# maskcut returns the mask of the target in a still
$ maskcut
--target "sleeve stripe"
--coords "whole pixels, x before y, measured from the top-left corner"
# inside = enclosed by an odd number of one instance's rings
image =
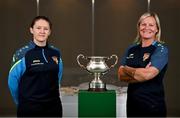
[[[12,71],[14,67],[22,61],[23,60],[20,60],[18,61],[11,67],[10,72]]]

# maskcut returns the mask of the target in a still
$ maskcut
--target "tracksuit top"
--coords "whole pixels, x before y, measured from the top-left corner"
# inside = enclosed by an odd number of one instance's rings
[[[17,52],[13,55],[13,59],[11,68],[9,72],[8,81],[9,88],[14,100],[17,105],[20,103],[31,101],[38,102],[47,102],[55,99],[59,99],[59,88],[61,77],[62,77],[63,65],[60,52],[58,49],[48,44],[46,46],[42,47],[37,46],[33,41],[30,41],[27,45],[16,51]]]
[[[130,109],[134,112],[140,113],[142,114],[146,112],[151,112],[151,110],[158,110],[165,107],[164,92],[163,82],[163,78],[167,69],[168,61],[168,47],[163,44],[156,41],[154,41],[151,46],[145,47],[141,47],[141,44],[134,44],[128,47],[125,54],[122,59],[121,61],[121,65],[125,65],[136,68],[145,68],[148,63],[151,62],[151,66],[155,67],[159,70],[159,74],[154,78],[150,80],[142,82],[136,83],[129,83],[128,86],[127,106],[127,110]]]

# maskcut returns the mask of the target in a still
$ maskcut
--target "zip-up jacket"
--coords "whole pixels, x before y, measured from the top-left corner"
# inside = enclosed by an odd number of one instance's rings
[[[9,72],[8,81],[8,85],[10,89],[11,95],[12,95],[15,102],[17,104],[30,101],[41,102],[46,101],[44,102],[50,101],[54,99],[58,99],[59,97],[59,88],[61,77],[62,77],[63,65],[60,53],[60,51],[56,48],[52,46],[47,44],[45,47],[40,47],[36,45],[33,41],[30,41],[29,44],[23,47],[16,51],[17,52],[13,55],[13,59],[10,71]]]

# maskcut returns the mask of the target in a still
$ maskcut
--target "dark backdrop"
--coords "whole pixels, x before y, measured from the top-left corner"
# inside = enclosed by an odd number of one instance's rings
[[[141,14],[147,11],[147,0],[95,0],[95,31],[94,44],[91,36],[92,31],[91,0],[40,0],[40,15],[46,15],[53,21],[53,31],[49,41],[55,45],[55,46],[61,49],[64,66],[64,72],[62,86],[76,86],[83,82],[89,81],[92,77],[77,65],[76,59],[77,55],[81,53],[85,55],[91,56],[91,54],[103,56],[109,56],[113,54],[117,54],[120,60],[126,47],[132,42],[136,35],[136,23]],[[0,23],[1,27],[0,32],[0,80],[0,116],[14,116],[16,111],[14,104],[7,85],[7,77],[12,57],[13,52],[28,42],[31,38],[29,31],[29,26],[31,22],[32,18],[36,16],[36,0],[0,0]],[[180,101],[179,103],[180,95],[180,68],[180,55],[179,51],[180,37],[180,0],[151,0],[151,10],[157,13],[160,18],[162,30],[162,39],[169,45],[169,67],[165,77],[165,85],[166,97],[168,108],[168,116],[180,116]],[[117,71],[119,63],[110,73],[105,76],[110,78],[106,79],[107,83],[112,83],[119,86],[123,86],[125,85],[117,80]]]

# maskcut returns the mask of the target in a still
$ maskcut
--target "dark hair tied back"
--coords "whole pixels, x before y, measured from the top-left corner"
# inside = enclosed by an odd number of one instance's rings
[[[52,26],[52,24],[48,17],[44,16],[36,16],[32,21],[30,28],[31,27],[32,29],[36,21],[40,20],[41,19],[42,19],[48,22],[51,30]]]

